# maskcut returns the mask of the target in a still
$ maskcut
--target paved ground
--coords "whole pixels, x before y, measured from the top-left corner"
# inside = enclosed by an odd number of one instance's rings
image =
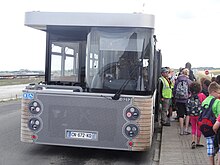
[[[208,155],[207,157],[206,149],[206,145],[204,137],[201,138],[201,144],[204,144],[205,147],[199,147],[195,149],[191,149],[191,135],[179,135],[179,122],[175,121],[172,121],[170,127],[163,127],[162,130],[161,150],[160,155],[160,159],[159,164],[162,165],[205,165],[209,164]]]
[[[179,133],[179,123],[176,121],[172,121],[170,127],[163,127],[162,130],[161,148],[160,152],[160,156],[158,156],[157,161],[159,158],[159,165],[205,165],[209,164],[208,158],[206,153],[206,149],[205,140],[202,136],[201,141],[201,143],[205,145],[205,147],[193,149],[191,149],[191,135],[186,135],[180,136]],[[4,86],[0,87],[1,94],[0,99],[0,101],[7,99],[13,99],[17,97],[21,97],[22,91],[25,87],[27,85],[16,85],[14,86]]]

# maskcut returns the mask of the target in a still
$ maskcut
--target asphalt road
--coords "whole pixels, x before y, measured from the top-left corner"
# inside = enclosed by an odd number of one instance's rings
[[[106,150],[96,149],[76,148],[70,147],[54,146],[34,144],[24,143],[20,141],[20,109],[21,105],[20,101],[9,101],[0,103],[0,165],[147,165],[158,164],[158,162],[152,160],[155,159],[155,151],[157,151],[159,147],[158,142],[155,135],[152,149],[146,152],[134,152],[122,151]]]

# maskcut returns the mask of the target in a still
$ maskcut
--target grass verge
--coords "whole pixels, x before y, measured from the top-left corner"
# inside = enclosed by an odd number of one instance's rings
[[[34,83],[38,83],[45,80],[43,79],[45,78],[38,78],[30,77],[28,78],[22,78],[6,79],[0,79],[0,86],[12,85],[27,84]]]

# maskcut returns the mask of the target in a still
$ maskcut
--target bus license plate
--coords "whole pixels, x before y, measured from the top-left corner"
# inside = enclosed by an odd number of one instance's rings
[[[70,130],[66,130],[65,133],[65,137],[68,139],[77,139],[88,140],[92,140],[97,141],[98,139],[98,132],[92,131],[80,131]]]

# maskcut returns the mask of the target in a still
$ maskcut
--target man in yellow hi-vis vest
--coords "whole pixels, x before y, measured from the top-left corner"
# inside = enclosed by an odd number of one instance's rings
[[[170,82],[168,77],[168,73],[169,71],[165,68],[161,68],[161,77],[159,78],[158,87],[158,98],[161,104],[161,124],[164,126],[170,126],[170,121],[167,116],[171,101],[172,95],[171,83]]]

